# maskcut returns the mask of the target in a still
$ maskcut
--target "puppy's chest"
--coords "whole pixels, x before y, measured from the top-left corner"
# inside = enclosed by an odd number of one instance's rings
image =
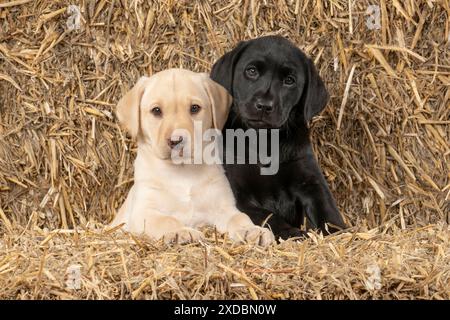
[[[160,185],[159,190],[156,201],[161,209],[167,208],[167,210],[178,208],[186,208],[193,200],[192,191],[196,188],[196,184],[186,182],[179,179],[170,181],[166,181]]]
[[[159,211],[165,214],[176,217],[189,225],[189,221],[204,213],[206,197],[204,195],[208,187],[207,181],[201,180],[183,179],[178,178],[176,179],[169,180],[161,184],[159,191],[155,195],[155,205]]]

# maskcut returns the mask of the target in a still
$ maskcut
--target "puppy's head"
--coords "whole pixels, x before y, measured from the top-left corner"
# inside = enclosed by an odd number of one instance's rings
[[[324,108],[329,98],[328,93],[311,60],[299,49],[286,39],[280,36],[268,36],[244,42],[239,43],[237,47],[220,58],[213,67],[211,74],[211,78],[224,86],[233,96],[233,110],[248,127],[259,128],[282,128],[287,125],[289,118],[306,124],[310,119]],[[295,110],[298,116],[292,117],[291,113]]]
[[[210,79],[206,73],[196,73],[182,69],[169,69],[158,73],[150,77],[142,77],[130,91],[118,102],[117,115],[120,122],[128,131],[132,137],[136,137],[139,142],[150,144],[155,155],[160,158],[166,160],[170,158],[173,149],[182,147],[185,143],[191,143],[191,149],[195,145],[191,142],[194,136],[194,120],[202,123],[202,134],[206,129],[215,128],[221,130],[226,120],[231,102],[231,97],[223,87]]]

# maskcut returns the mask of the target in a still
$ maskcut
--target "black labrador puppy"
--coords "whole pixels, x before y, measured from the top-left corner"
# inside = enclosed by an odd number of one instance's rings
[[[279,130],[279,171],[274,175],[260,175],[262,163],[250,164],[224,164],[226,173],[237,201],[238,208],[249,215],[255,224],[268,223],[276,236],[284,239],[304,235],[300,228],[306,216],[306,227],[320,230],[327,233],[346,227],[313,153],[309,136],[308,121],[323,110],[329,99],[328,92],[313,63],[302,51],[282,36],[267,36],[239,43],[232,51],[222,56],[214,65],[210,74],[211,78],[226,88],[233,97],[233,103],[230,114],[224,129],[256,129]],[[225,131],[225,153],[229,152]]]

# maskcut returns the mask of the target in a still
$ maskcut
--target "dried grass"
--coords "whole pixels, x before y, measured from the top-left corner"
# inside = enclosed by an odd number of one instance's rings
[[[24,299],[250,299],[450,299],[450,229],[446,226],[431,225],[403,232],[398,229],[394,232],[378,231],[347,233],[325,238],[311,233],[311,239],[301,242],[291,240],[264,249],[247,245],[234,245],[222,237],[218,236],[210,229],[205,230],[208,237],[204,243],[169,247],[160,242],[153,243],[115,232],[87,230],[23,231],[5,235],[0,242],[0,297]],[[70,270],[78,267],[82,276],[79,288],[72,289],[68,285],[73,284],[73,276]]]
[[[373,2],[336,0],[220,1],[77,1],[82,10],[81,29],[69,31],[66,25],[68,1],[7,1],[0,2],[0,233],[0,298],[256,298],[450,298],[449,262],[450,162],[450,55],[450,7],[448,1],[381,1],[381,30],[368,30],[364,10]],[[312,135],[316,153],[341,211],[354,232],[298,244],[290,241],[266,250],[220,243],[167,248],[157,243],[136,243],[127,236],[90,231],[86,233],[58,233],[43,246],[39,243],[55,229],[86,229],[87,225],[109,222],[131,185],[135,145],[120,131],[113,114],[115,103],[139,76],[172,67],[183,67],[198,71],[208,71],[213,61],[241,40],[272,33],[287,36],[313,57],[331,93],[331,100],[326,110],[313,121]],[[83,289],[70,291],[63,284],[64,272],[71,263],[81,263],[83,273]],[[365,285],[367,266],[378,263],[382,276],[382,289],[368,290]]]

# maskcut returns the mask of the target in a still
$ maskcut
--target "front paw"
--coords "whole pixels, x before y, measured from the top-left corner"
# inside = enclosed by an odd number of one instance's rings
[[[257,244],[263,246],[267,246],[276,240],[273,234],[269,229],[256,226],[252,226],[246,228],[238,229],[237,231],[230,233],[230,237],[233,241],[240,242],[245,242]]]
[[[308,236],[307,232],[302,230],[298,228],[290,227],[292,228],[287,228],[279,231],[276,235],[277,239],[280,238],[283,240],[286,240],[292,238],[298,238],[302,240],[308,238]]]
[[[185,227],[183,228],[173,232],[168,233],[163,236],[163,239],[166,244],[170,244],[174,243],[177,244],[181,244],[197,242],[203,239],[203,233],[197,230],[190,228]]]

